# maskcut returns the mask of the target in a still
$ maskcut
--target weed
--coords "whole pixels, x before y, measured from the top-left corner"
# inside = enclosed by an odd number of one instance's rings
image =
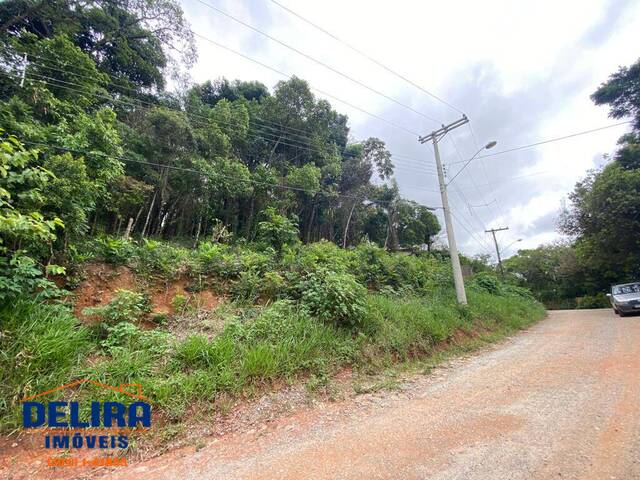
[[[101,318],[104,323],[111,325],[121,322],[143,318],[150,310],[149,299],[145,294],[122,289],[116,291],[111,301],[106,306],[92,307],[88,307],[83,310],[83,314],[88,315],[95,315]]]

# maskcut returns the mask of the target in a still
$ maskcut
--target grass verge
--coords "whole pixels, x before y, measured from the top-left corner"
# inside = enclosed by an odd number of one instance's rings
[[[5,368],[0,371],[0,426],[5,432],[20,425],[20,399],[83,377],[112,385],[138,382],[167,422],[181,423],[193,402],[214,402],[220,395],[231,396],[247,395],[281,381],[294,381],[300,374],[308,374],[315,378],[326,378],[339,368],[349,365],[366,372],[379,372],[390,366],[412,361],[425,367],[460,347],[451,341],[457,333],[483,331],[477,342],[494,341],[543,317],[545,311],[538,303],[517,294],[492,294],[470,288],[468,308],[460,308],[452,300],[367,294],[366,315],[356,328],[340,327],[316,318],[301,304],[290,301],[279,301],[265,307],[246,309],[229,319],[223,331],[212,339],[196,332],[179,341],[161,329],[144,330],[131,323],[121,322],[113,326],[90,329],[80,324],[64,306],[43,304],[33,300],[21,300],[0,310],[0,353]],[[98,390],[89,384],[80,389],[57,394],[76,399],[109,400],[125,400],[122,395]],[[463,348],[473,348],[473,343],[465,343]]]

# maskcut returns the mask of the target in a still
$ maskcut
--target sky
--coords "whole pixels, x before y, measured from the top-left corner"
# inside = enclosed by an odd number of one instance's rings
[[[400,0],[396,2],[276,0],[447,103],[441,102],[368,60],[268,0],[182,0],[183,8],[196,36],[199,58],[190,75],[195,83],[218,78],[257,80],[271,88],[286,77],[223,49],[207,40],[227,46],[284,73],[306,79],[312,87],[347,102],[352,106],[313,90],[318,97],[326,98],[336,110],[349,116],[352,142],[375,136],[385,141],[394,158],[395,174],[402,196],[434,208],[444,227],[432,144],[420,144],[415,133],[426,134],[467,114],[470,123],[448,134],[438,145],[449,178],[488,141],[497,141],[497,146],[484,155],[619,122],[608,117],[607,106],[596,107],[589,97],[618,67],[632,64],[638,59],[637,34],[640,30],[640,6],[635,0],[521,1],[500,0],[431,2]],[[466,254],[496,254],[488,228],[510,227],[496,237],[506,258],[521,248],[531,248],[563,238],[557,231],[557,218],[576,182],[590,170],[604,165],[628,124],[532,148],[473,160],[448,188],[458,247]],[[209,8],[216,7],[356,80],[351,81]],[[351,106],[357,107],[404,128],[396,128]],[[395,99],[397,103],[364,88],[361,84]]]

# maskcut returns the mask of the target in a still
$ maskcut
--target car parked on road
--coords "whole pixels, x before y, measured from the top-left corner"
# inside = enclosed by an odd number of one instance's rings
[[[606,295],[609,298],[615,313],[621,316],[631,313],[638,312],[640,313],[640,283],[638,282],[623,284],[611,286],[611,292]]]

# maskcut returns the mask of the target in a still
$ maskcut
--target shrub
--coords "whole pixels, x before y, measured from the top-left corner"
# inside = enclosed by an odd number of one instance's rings
[[[262,292],[267,298],[272,299],[279,298],[284,293],[286,284],[284,279],[282,275],[275,271],[270,271],[265,273],[262,279]]]
[[[106,327],[107,335],[106,339],[101,342],[101,346],[108,351],[118,347],[131,347],[139,333],[139,329],[133,324],[129,322],[123,321],[122,322]]]
[[[204,242],[199,245],[196,253],[195,268],[197,273],[206,274],[215,274],[225,278],[230,278],[237,277],[243,269],[242,264],[238,256],[234,254],[229,246],[217,243],[208,242]]]
[[[610,303],[608,299],[604,293],[600,293],[591,296],[589,295],[576,298],[576,308],[581,309],[585,309],[606,308],[610,307]]]
[[[257,240],[262,243],[273,247],[278,252],[282,251],[283,247],[287,245],[295,245],[299,240],[299,231],[296,223],[281,215],[272,207],[268,207],[263,213],[264,220],[258,223],[257,234]]]
[[[143,239],[142,243],[137,248],[133,256],[135,260],[135,269],[139,272],[147,275],[156,274],[160,274],[169,279],[174,279],[181,273],[186,270],[186,261],[189,255],[189,251],[185,248],[174,246],[168,243],[149,239]]]
[[[501,290],[501,286],[499,280],[493,275],[486,272],[482,272],[475,275],[470,282],[470,286],[479,290],[495,295],[499,294]]]
[[[352,261],[351,266],[354,273],[361,282],[372,288],[380,288],[380,286],[387,284],[390,275],[384,260],[388,253],[382,248],[371,242],[363,242],[356,247]]]
[[[259,275],[253,270],[248,270],[240,273],[238,280],[232,285],[231,291],[235,299],[242,301],[251,303],[258,299],[260,295],[262,287],[262,281]]]
[[[135,319],[139,319],[144,316],[150,311],[149,300],[145,294],[122,289],[115,292],[111,301],[106,306],[92,307],[85,308],[82,313],[86,315],[95,315],[101,318],[103,322],[110,325]]]
[[[353,275],[346,273],[340,273],[320,270],[306,276],[298,287],[301,293],[301,300],[313,314],[324,321],[343,326],[356,326],[363,320],[367,312],[366,301],[367,289],[359,283]]]
[[[106,236],[98,238],[95,242],[94,247],[98,256],[102,258],[107,263],[115,265],[125,265],[132,257],[135,250],[135,245],[132,241]]]
[[[282,262],[283,266],[289,270],[305,273],[314,272],[318,270],[323,270],[342,273],[348,272],[351,253],[326,240],[299,246],[297,248],[291,249],[284,254]]]
[[[37,291],[40,298],[49,298],[62,295],[64,291],[58,288],[55,283],[43,277],[43,270],[36,260],[29,256],[23,251],[15,251],[10,255],[4,256],[0,256],[0,301],[5,302],[23,295],[31,294]],[[48,270],[53,267],[55,273],[64,273],[64,268],[52,265],[46,268]],[[0,247],[0,253],[4,252]]]

